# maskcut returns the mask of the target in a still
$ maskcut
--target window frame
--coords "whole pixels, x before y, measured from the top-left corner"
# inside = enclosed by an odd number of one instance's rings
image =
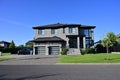
[[[38,35],[44,35],[45,34],[45,30],[43,29],[39,29],[38,31]]]
[[[69,27],[69,33],[76,33],[76,28],[74,27]]]
[[[63,28],[63,33],[65,33],[65,28]]]
[[[57,34],[57,29],[51,29],[51,34],[53,35]]]

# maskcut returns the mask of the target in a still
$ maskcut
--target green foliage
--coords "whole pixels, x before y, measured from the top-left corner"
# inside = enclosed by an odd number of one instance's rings
[[[20,48],[24,48],[26,46],[22,45],[20,45],[16,47]]]
[[[63,48],[61,52],[62,55],[66,55],[68,50],[65,48]]]
[[[105,47],[107,47],[108,45],[108,47],[112,46],[116,44],[118,39],[116,35],[112,32],[108,32],[107,34],[106,32],[106,35],[102,41],[102,45]]]
[[[6,56],[11,55],[11,53],[2,53],[2,56]]]
[[[13,58],[0,58],[0,61],[11,60]]]
[[[13,40],[12,40],[9,46],[9,48],[15,48],[15,44]]]
[[[95,49],[93,48],[88,48],[86,49],[82,49],[81,52],[82,55],[89,54],[94,54],[95,53]]]

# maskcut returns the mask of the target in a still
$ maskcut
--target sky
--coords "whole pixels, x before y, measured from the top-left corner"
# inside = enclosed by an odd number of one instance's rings
[[[102,39],[102,38],[106,32],[114,32],[115,34],[119,34],[120,32],[120,0],[0,0],[0,41],[2,40],[10,42],[13,40],[14,41],[16,45],[21,45],[26,43],[27,41],[32,40],[33,40],[34,36],[34,31],[32,28],[32,27],[42,25],[58,23],[63,23],[67,24],[71,23],[76,24],[91,25],[96,26],[95,30],[94,31],[94,35],[95,41]]]

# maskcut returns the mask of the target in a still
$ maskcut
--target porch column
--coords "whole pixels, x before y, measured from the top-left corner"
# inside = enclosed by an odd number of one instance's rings
[[[66,43],[66,48],[69,48],[69,38],[67,36]]]
[[[77,48],[80,49],[80,40],[78,36],[77,39]]]
[[[86,46],[86,40],[84,36],[83,38],[83,47],[85,50]]]
[[[61,55],[62,47],[61,43],[59,47],[60,48],[59,55]]]
[[[46,48],[45,51],[46,49],[46,54],[44,55],[49,55],[49,47],[48,45],[44,48]]]
[[[33,45],[33,55],[35,55],[35,47]]]

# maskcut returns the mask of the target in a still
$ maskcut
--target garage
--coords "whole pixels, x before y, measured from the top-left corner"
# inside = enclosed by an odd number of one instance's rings
[[[58,55],[60,50],[59,51],[59,46],[50,46],[49,49],[49,55]]]
[[[45,46],[40,46],[39,48],[38,46],[37,53],[41,55],[42,54],[46,55],[44,54],[46,53]]]

